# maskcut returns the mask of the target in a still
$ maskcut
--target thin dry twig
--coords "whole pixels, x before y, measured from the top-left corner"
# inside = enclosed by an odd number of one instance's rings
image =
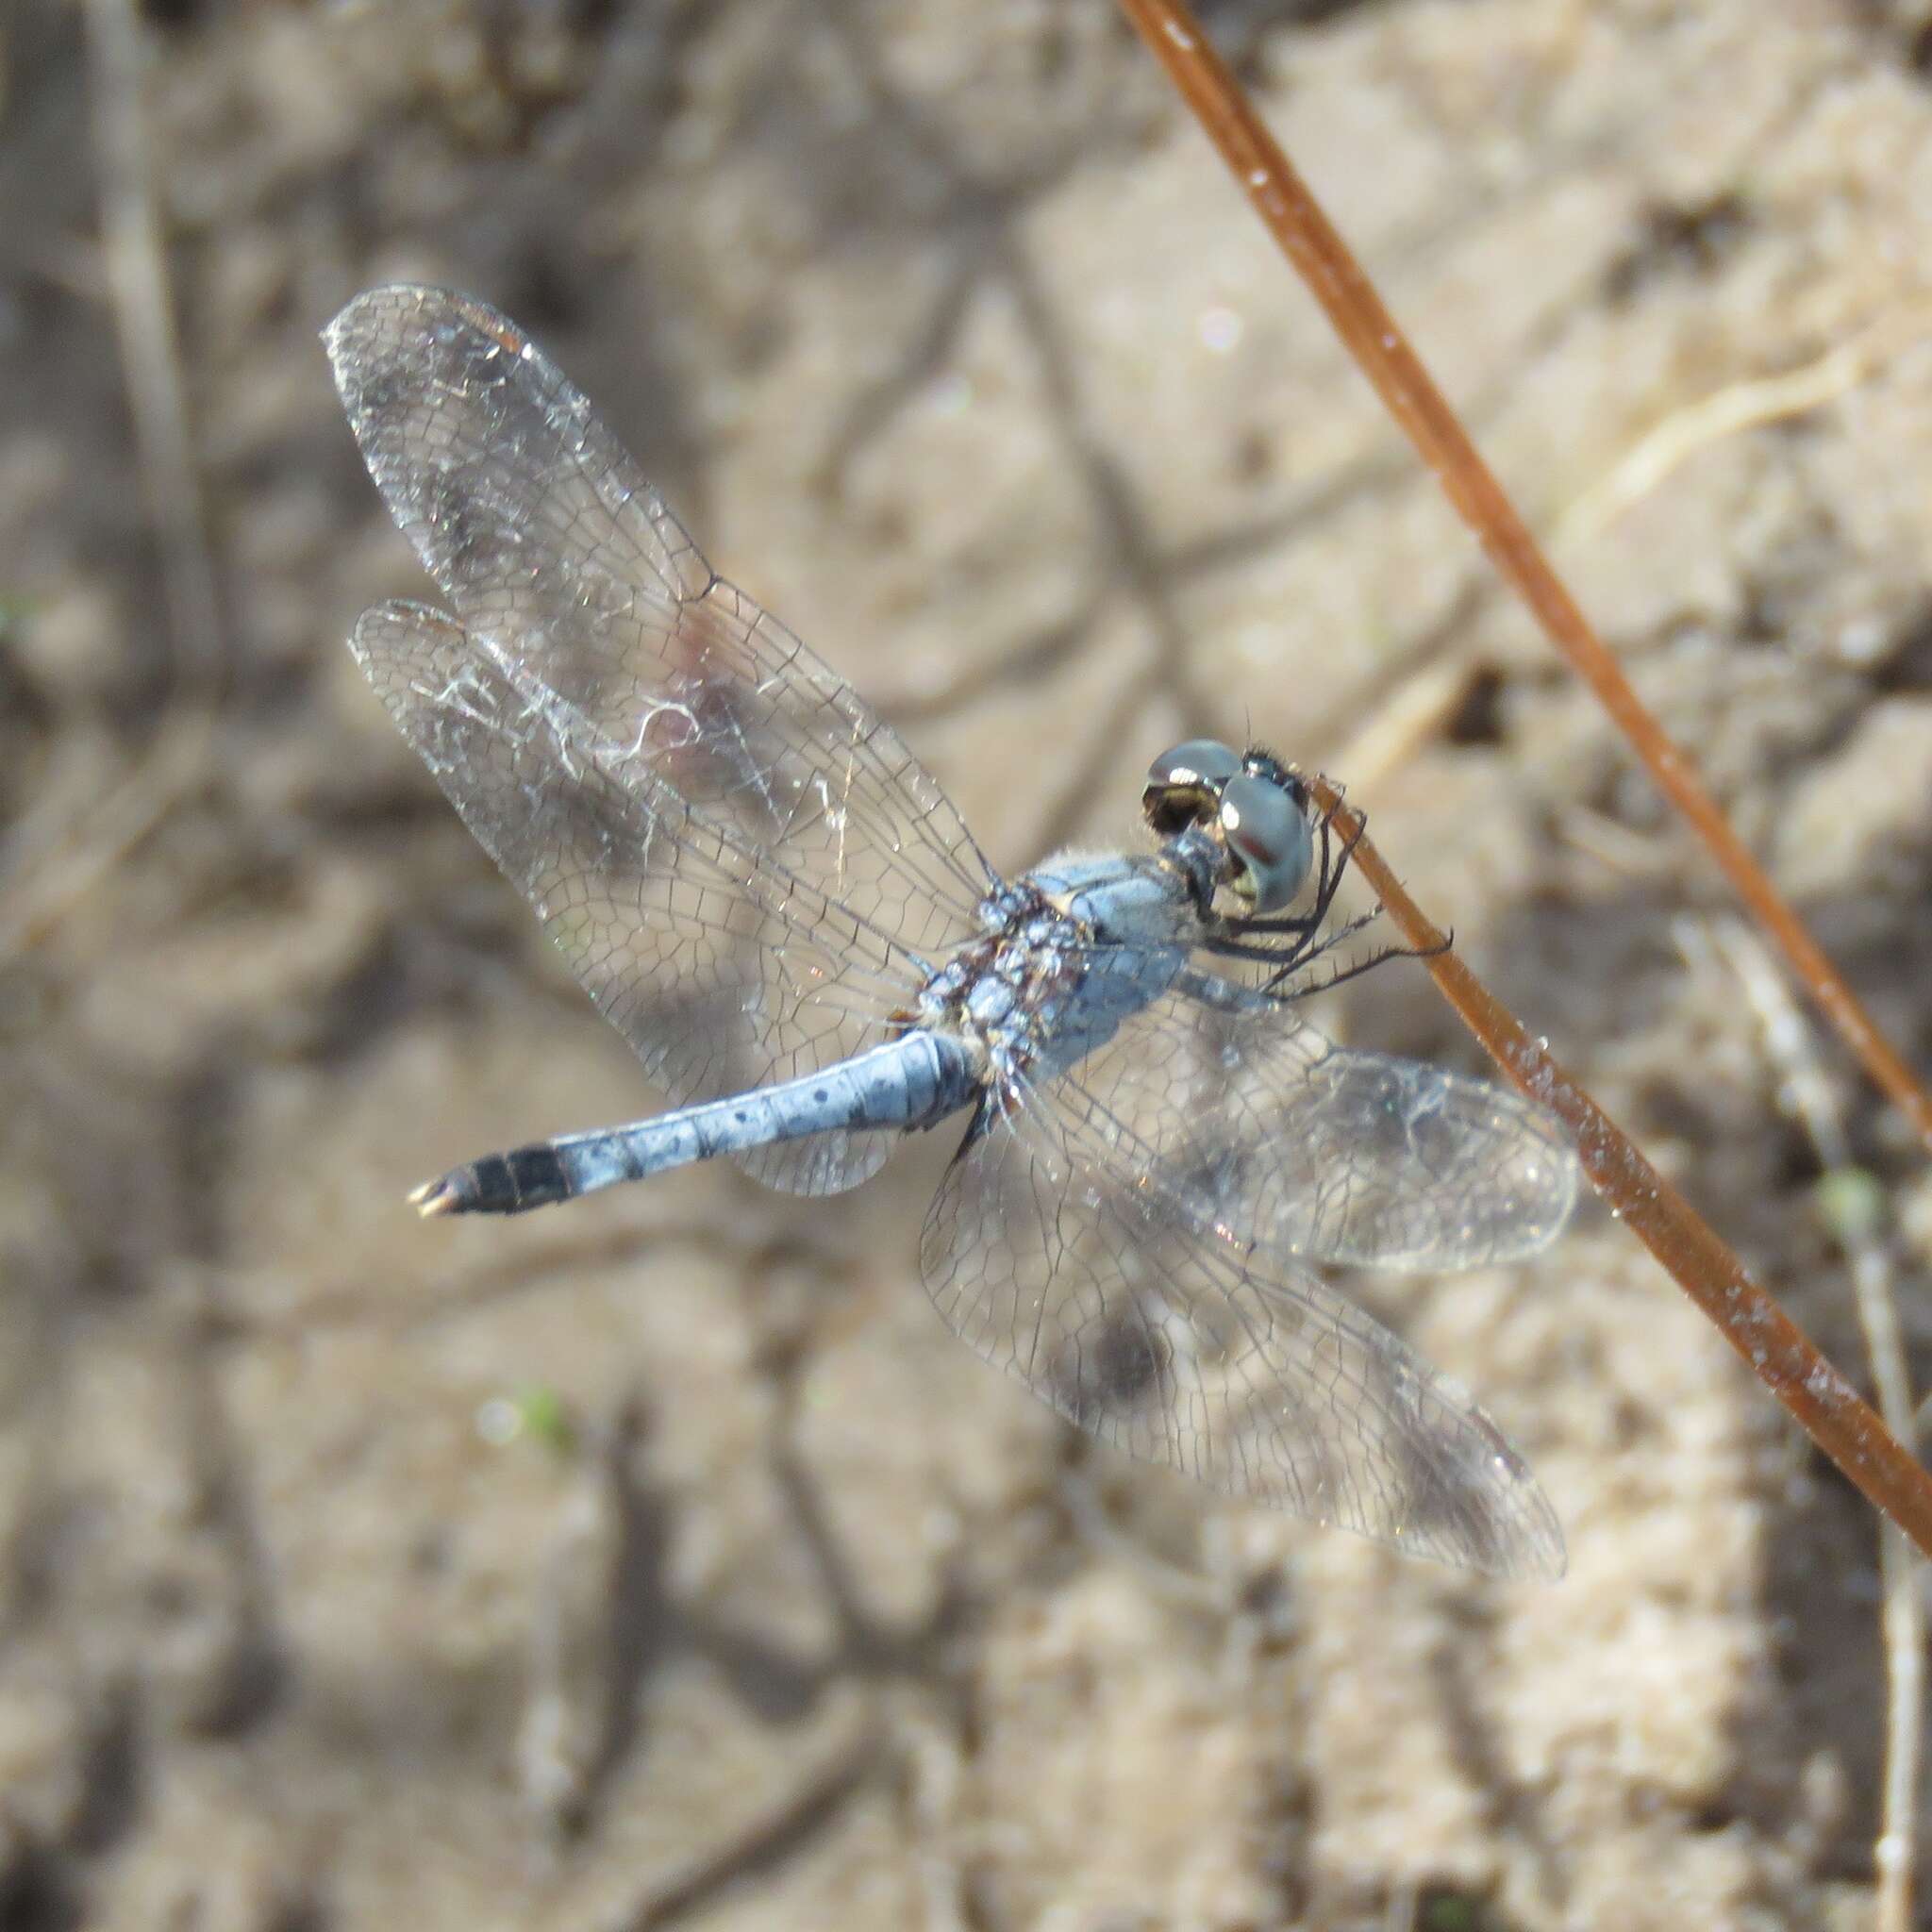
[[[166,254],[153,193],[156,165],[149,142],[142,85],[146,50],[133,0],[88,0],[93,140],[101,179],[103,263],[112,299],[148,509],[160,536],[162,585],[176,671],[192,680],[220,661],[220,607],[182,377]]]
[[[1833,1085],[1819,1061],[1811,1032],[1763,944],[1740,919],[1717,922],[1710,937],[1740,981],[1764,1030],[1771,1058],[1781,1068],[1791,1107],[1807,1132],[1824,1172],[1821,1197],[1834,1235],[1850,1260],[1855,1297],[1881,1412],[1896,1435],[1909,1441],[1914,1429],[1914,1405],[1893,1285],[1892,1255],[1883,1230],[1882,1195],[1856,1163]],[[1874,1849],[1876,1893],[1874,1921],[1878,1932],[1911,1932],[1923,1724],[1926,1614],[1920,1564],[1893,1525],[1879,1524],[1888,1697],[1880,1832]]]
[[[1684,752],[1666,737],[1560,579],[1354,258],[1182,0],[1119,0],[1121,8],[1160,62],[1398,424],[1407,434],[1499,571],[1524,600],[1549,638],[1591,689],[1677,811],[1694,827],[1748,908],[1844,1041],[1932,1150],[1932,1095],[1928,1095],[1724,817]]]
[[[696,1852],[668,1874],[655,1878],[638,1900],[611,1924],[613,1932],[650,1932],[696,1915],[727,1890],[756,1879],[810,1842],[876,1773],[885,1756],[878,1737],[866,1719],[847,1724],[840,1739],[805,1768],[790,1791],[766,1804],[726,1844]]]
[[[1516,1087],[1557,1115],[1569,1127],[1585,1173],[1607,1203],[1739,1353],[1753,1372],[1853,1484],[1926,1554],[1932,1556],[1932,1479],[1849,1383],[1747,1272],[1730,1250],[1584,1091],[1480,982],[1415,904],[1328,780],[1309,775],[1310,791],[1353,848],[1353,861],[1409,945],[1421,954],[1439,989]]]
[[[1418,666],[1360,723],[1330,761],[1358,788],[1373,788],[1380,779],[1407,763],[1423,745],[1439,736],[1467,699],[1477,667],[1459,654],[1438,656]]]
[[[1557,546],[1597,535],[1663,482],[1669,475],[1699,452],[1732,436],[1801,416],[1847,393],[1898,354],[1924,341],[1932,320],[1932,305],[1919,300],[1891,308],[1812,361],[1777,375],[1737,380],[1665,416],[1639,439],[1600,480],[1576,499],[1559,519]]]
[[[92,136],[101,189],[101,248],[132,415],[142,491],[159,547],[166,629],[175,672],[165,713],[136,770],[83,811],[17,827],[0,853],[0,958],[31,949],[138,846],[207,773],[225,655],[219,596],[174,323],[173,294],[153,192],[154,168],[142,93],[145,49],[133,0],[87,0]]]

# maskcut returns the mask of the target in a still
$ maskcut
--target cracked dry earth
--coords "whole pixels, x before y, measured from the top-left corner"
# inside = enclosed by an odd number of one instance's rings
[[[0,890],[0,1922],[12,1928],[624,1927],[1849,1927],[1869,1923],[1882,1685],[1873,1522],[1600,1212],[1533,1270],[1376,1287],[1377,1306],[1506,1421],[1565,1517],[1573,1567],[1560,1587],[1500,1587],[1413,1565],[1091,1451],[941,1332],[916,1282],[916,1227],[944,1149],[915,1146],[861,1194],[806,1204],[706,1171],[501,1226],[417,1225],[403,1190],[490,1146],[647,1111],[657,1102],[385,721],[340,642],[365,603],[424,587],[358,467],[314,334],[353,291],[397,275],[463,286],[517,316],[596,400],[725,570],[780,613],[902,726],[1002,864],[1129,831],[1146,758],[1181,736],[1244,732],[1343,776],[1424,901],[1841,1361],[1860,1365],[1849,1291],[1752,1001],[1703,937],[1724,897],[1603,723],[1507,603],[1111,9],[1098,1],[636,4],[151,5],[139,115],[113,56],[125,9],[30,0],[0,16],[0,782],[7,869]],[[1255,5],[1209,20],[1655,705],[1909,1058],[1928,1058],[1932,355],[1923,343],[1932,109],[1922,22],[1877,0]],[[195,522],[146,514],[115,311],[152,322],[99,215],[153,189],[221,624],[170,621]],[[1907,1342],[1923,1378],[1932,1196],[1910,1141],[1824,1047],[1858,1158],[1885,1187]],[[1417,968],[1389,967],[1333,996],[1321,1017],[1350,1041],[1474,1064]],[[1697,405],[1774,376],[1796,385],[1723,421]]]

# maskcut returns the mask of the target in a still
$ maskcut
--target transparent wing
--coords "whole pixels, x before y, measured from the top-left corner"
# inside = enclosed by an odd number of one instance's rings
[[[1560,1233],[1574,1207],[1579,1175],[1574,1152],[1551,1115],[1503,1089],[1405,1058],[1335,1047],[1288,1005],[1191,971],[1167,994],[1126,1020],[1112,1041],[1063,1076],[1090,1116],[1095,1147],[1111,1149],[1126,1180],[1155,1158],[1208,1224],[1223,1224],[1277,1253],[1319,1262],[1412,1271],[1448,1271],[1509,1262],[1543,1248]]]
[[[597,1003],[680,1103],[805,1072],[861,1050],[947,947],[974,930],[974,908],[991,875],[946,796],[860,697],[743,593],[716,577],[667,508],[581,396],[508,320],[484,305],[441,291],[393,286],[358,297],[325,335],[352,430],[390,510],[454,606],[455,621],[401,605],[368,613],[354,639],[358,660],[475,834],[525,892]],[[853,1184],[876,1166],[886,1144],[870,1136],[836,1154],[803,1143],[768,1151],[749,1163],[772,1183],[815,1192]]]
[[[770,1073],[820,1066],[886,1037],[888,1016],[918,982],[900,954],[797,881],[783,884],[717,827],[630,782],[622,758],[556,700],[520,686],[492,651],[443,613],[399,602],[364,612],[350,646],[394,721],[483,845],[524,893],[597,1005],[669,1089],[694,1098],[747,1090]],[[745,1156],[746,1167],[769,1183],[803,1192],[835,1192],[874,1173],[899,1136],[840,1130]]]
[[[1173,1465],[1225,1491],[1358,1532],[1407,1553],[1496,1574],[1559,1575],[1564,1562],[1560,1526],[1535,1479],[1490,1417],[1395,1337],[1286,1255],[1267,1252],[1200,1218],[1150,1171],[1136,1189],[1116,1184],[1117,1153],[1064,1080],[1006,1113],[991,1098],[935,1201],[925,1227],[923,1259],[928,1289],[944,1320],[988,1361],[1016,1375],[1062,1417],[1136,1457]]]

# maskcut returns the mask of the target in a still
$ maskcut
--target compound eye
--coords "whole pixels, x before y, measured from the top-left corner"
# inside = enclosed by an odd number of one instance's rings
[[[1240,755],[1224,743],[1205,739],[1182,742],[1164,753],[1151,764],[1143,794],[1143,814],[1156,831],[1167,837],[1212,816],[1224,786],[1241,772]]]
[[[1148,785],[1208,787],[1217,787],[1240,773],[1242,764],[1238,754],[1224,743],[1206,739],[1185,741],[1167,750],[1149,767]]]
[[[1312,833],[1298,802],[1281,784],[1243,773],[1228,780],[1220,793],[1220,815],[1226,846],[1234,870],[1231,884],[1257,914],[1281,910],[1293,901],[1308,875],[1313,860]]]

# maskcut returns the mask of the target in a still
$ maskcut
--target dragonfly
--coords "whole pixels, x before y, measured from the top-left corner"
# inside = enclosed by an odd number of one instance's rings
[[[324,331],[339,391],[374,484],[445,601],[380,603],[358,619],[349,647],[393,721],[478,841],[520,891],[591,999],[676,1105],[667,1113],[482,1157],[415,1191],[423,1214],[516,1213],[722,1156],[774,1189],[824,1196],[867,1180],[907,1137],[952,1123],[964,1128],[923,1227],[920,1272],[939,1314],[961,1340],[1077,1427],[1136,1457],[1174,1466],[1235,1497],[1363,1534],[1401,1552],[1493,1574],[1556,1577],[1565,1562],[1558,1519],[1524,1461],[1486,1411],[1330,1279],[1339,1270],[1457,1271],[1522,1260],[1558,1237],[1576,1197],[1576,1161],[1550,1115],[1498,1087],[1407,1058],[1333,1045],[1300,1012],[1349,852],[1298,773],[1263,751],[1192,740],[1156,758],[1143,786],[1144,850],[1060,854],[1013,878],[994,871],[942,789],[864,698],[744,592],[720,576],[590,404],[513,322],[477,299],[399,284],[359,294]]]

